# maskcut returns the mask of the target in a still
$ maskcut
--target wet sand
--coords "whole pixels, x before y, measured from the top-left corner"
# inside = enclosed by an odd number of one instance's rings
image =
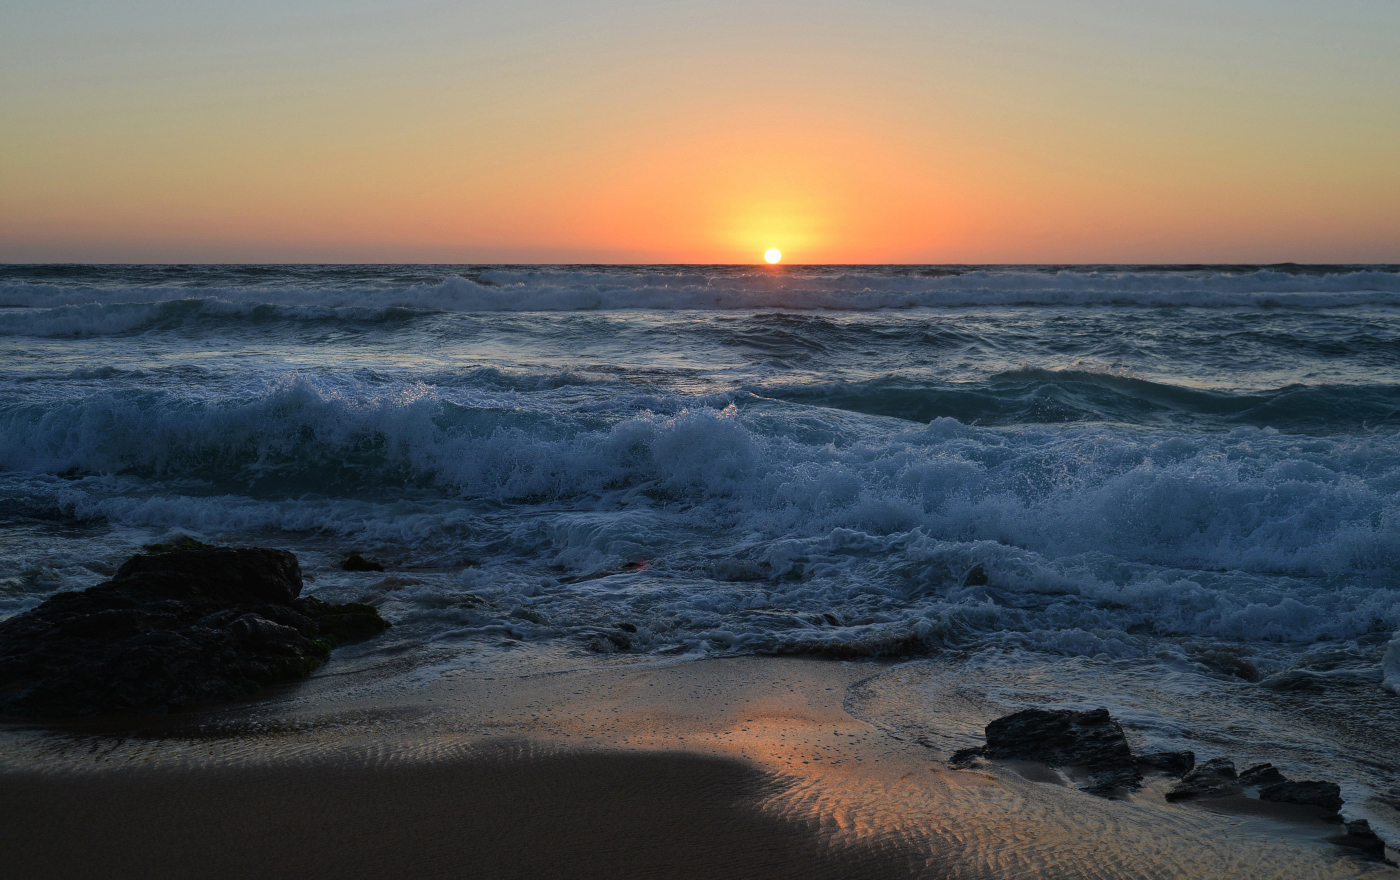
[[[816,823],[769,815],[760,808],[774,781],[741,761],[686,754],[539,753],[523,747],[490,756],[373,769],[341,763],[186,771],[125,771],[92,776],[14,775],[4,778],[5,802],[0,809],[0,840],[13,877],[43,878],[200,876],[213,878],[486,877],[862,878],[913,876],[925,860],[913,849],[873,842],[839,846],[824,839]]]
[[[426,664],[421,656],[401,664],[421,671],[407,680],[402,668],[346,663],[258,702],[164,719],[70,724],[60,729],[10,725],[0,732],[0,845],[17,877],[208,877],[1011,877],[1319,877],[1398,876],[1386,867],[1349,858],[1324,841],[1331,828],[1268,815],[1231,815],[1164,802],[1159,781],[1123,802],[1086,796],[1055,771],[995,767],[978,771],[949,771],[941,753],[847,708],[850,694],[890,666],[753,658],[596,667]]]

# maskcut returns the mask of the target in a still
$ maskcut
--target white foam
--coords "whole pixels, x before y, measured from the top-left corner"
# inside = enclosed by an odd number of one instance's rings
[[[1382,660],[1383,682],[1383,687],[1395,694],[1400,695],[1400,633],[1397,633],[1396,638],[1389,643]]]
[[[855,641],[913,631],[935,644],[1001,643],[1071,654],[1129,656],[1151,649],[1143,634],[1177,634],[1262,642],[1357,638],[1384,622],[1400,628],[1400,501],[1400,447],[1393,436],[1310,438],[1250,428],[1223,435],[1092,426],[985,429],[943,419],[919,428],[843,414],[814,435],[810,409],[687,406],[673,398],[670,412],[638,412],[624,399],[608,423],[545,409],[521,413],[496,377],[484,374],[479,385],[449,388],[290,377],[242,400],[211,403],[160,392],[105,393],[7,412],[0,421],[0,463],[37,503],[136,529],[196,529],[204,534],[325,534],[407,548],[420,560],[482,554],[503,596],[542,596],[575,617],[586,600],[630,605],[646,596],[648,616],[666,616],[665,637],[696,644],[704,631],[727,631],[726,644],[762,647],[793,638]],[[540,577],[551,566],[591,577],[646,560],[646,574],[582,586]],[[959,586],[974,563],[988,571],[990,586]],[[838,613],[842,626],[824,629],[801,614]]]

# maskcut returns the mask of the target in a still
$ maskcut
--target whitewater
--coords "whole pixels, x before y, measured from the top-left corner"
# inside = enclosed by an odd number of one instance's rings
[[[1400,266],[1036,267],[6,266],[0,278],[0,617],[103,580],[140,545],[186,534],[205,541],[284,547],[300,555],[311,595],[373,602],[396,625],[386,638],[353,651],[429,650],[432,661],[402,673],[406,688],[458,663],[541,649],[587,664],[673,660],[735,652],[891,659],[925,670],[922,693],[871,711],[889,723],[944,698],[948,679],[1006,705],[1108,706],[1149,745],[1240,755],[1254,747],[1267,760],[1344,779],[1349,803],[1400,803]],[[384,562],[385,574],[343,572],[337,563],[352,550]]]

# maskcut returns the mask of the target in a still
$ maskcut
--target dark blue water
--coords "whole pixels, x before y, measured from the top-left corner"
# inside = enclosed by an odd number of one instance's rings
[[[16,613],[55,591],[96,583],[140,544],[182,532],[212,541],[270,544],[298,551],[318,593],[374,601],[395,623],[395,640],[446,645],[548,644],[586,658],[624,647],[631,656],[763,651],[954,656],[989,667],[1077,657],[1071,691],[1091,700],[1109,686],[1081,664],[1114,664],[1244,686],[1227,657],[1248,661],[1251,693],[1280,695],[1301,680],[1339,714],[1393,705],[1400,682],[1400,369],[1400,267],[0,267],[0,613]],[[384,559],[399,581],[340,572],[333,563],[351,548]],[[1139,711],[1141,728],[1181,732],[1166,708],[1156,723]],[[638,627],[626,646],[602,637],[621,620]]]

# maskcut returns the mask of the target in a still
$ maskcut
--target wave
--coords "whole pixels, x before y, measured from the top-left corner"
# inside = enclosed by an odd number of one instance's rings
[[[442,638],[507,626],[529,638],[587,631],[598,620],[639,620],[636,645],[763,651],[1023,648],[1079,656],[1155,656],[1163,639],[1208,638],[1264,643],[1364,639],[1379,656],[1400,618],[1400,441],[1391,431],[1364,437],[1291,435],[1250,427],[1215,433],[1107,425],[977,427],[944,417],[920,426],[756,400],[673,396],[645,409],[623,400],[613,411],[585,412],[523,404],[532,387],[571,395],[568,375],[480,374],[455,387],[291,375],[258,393],[210,400],[171,390],[102,391],[0,406],[0,498],[33,514],[107,523],[117,535],[183,529],[216,539],[316,545],[314,535],[336,546],[376,547],[427,570],[451,570],[393,594],[393,615]],[[510,616],[518,608],[532,608],[545,625]],[[457,602],[467,591],[487,604]],[[330,575],[316,589],[336,589]]]
[[[314,304],[287,305],[264,302],[246,295],[242,301],[220,297],[192,298],[187,295],[177,299],[145,301],[146,294],[130,294],[136,301],[66,303],[52,306],[18,306],[0,307],[0,336],[75,337],[117,335],[204,325],[214,331],[234,324],[265,325],[282,323],[303,324],[338,324],[382,326],[405,322],[421,314],[423,310],[396,306],[333,306]],[[74,298],[70,291],[62,298]]]
[[[780,400],[925,423],[941,418],[953,418],[963,423],[992,426],[1100,421],[1142,425],[1178,425],[1207,424],[1216,428],[1243,425],[1332,434],[1400,427],[1400,385],[1292,385],[1277,389],[1246,392],[1199,389],[1099,371],[1022,369],[994,375],[983,381],[951,383],[894,375],[862,381],[748,386],[753,393]]]
[[[1400,272],[1372,267],[1309,274],[1271,269],[1224,271],[974,269],[927,274],[864,270],[730,270],[538,269],[485,269],[421,284],[421,272],[406,283],[396,274],[363,272],[353,278],[311,275],[275,276],[254,285],[153,283],[0,283],[0,334],[61,335],[128,332],[166,320],[196,317],[277,320],[384,320],[424,312],[507,312],[647,309],[663,311],[769,309],[849,311],[888,309],[1024,306],[1086,306],[1307,309],[1400,306]],[[303,284],[277,286],[278,280]]]
[[[883,533],[922,528],[937,536],[1004,541],[1054,555],[1099,551],[1154,564],[1318,574],[1370,566],[1400,573],[1400,443],[1389,432],[1369,437],[1308,437],[1246,427],[1221,435],[1107,426],[976,428],[945,416],[925,426],[811,426],[810,410],[776,414],[761,407],[713,407],[672,400],[673,411],[602,416],[522,409],[511,404],[513,392],[453,399],[422,383],[383,388],[294,377],[242,401],[202,402],[167,392],[96,393],[71,401],[12,405],[0,411],[0,468],[20,475],[128,476],[175,485],[199,483],[264,499],[311,493],[352,497],[391,496],[416,487],[447,497],[513,504],[600,498],[636,491],[661,502],[681,498],[748,517],[774,535],[818,533],[841,527]]]

